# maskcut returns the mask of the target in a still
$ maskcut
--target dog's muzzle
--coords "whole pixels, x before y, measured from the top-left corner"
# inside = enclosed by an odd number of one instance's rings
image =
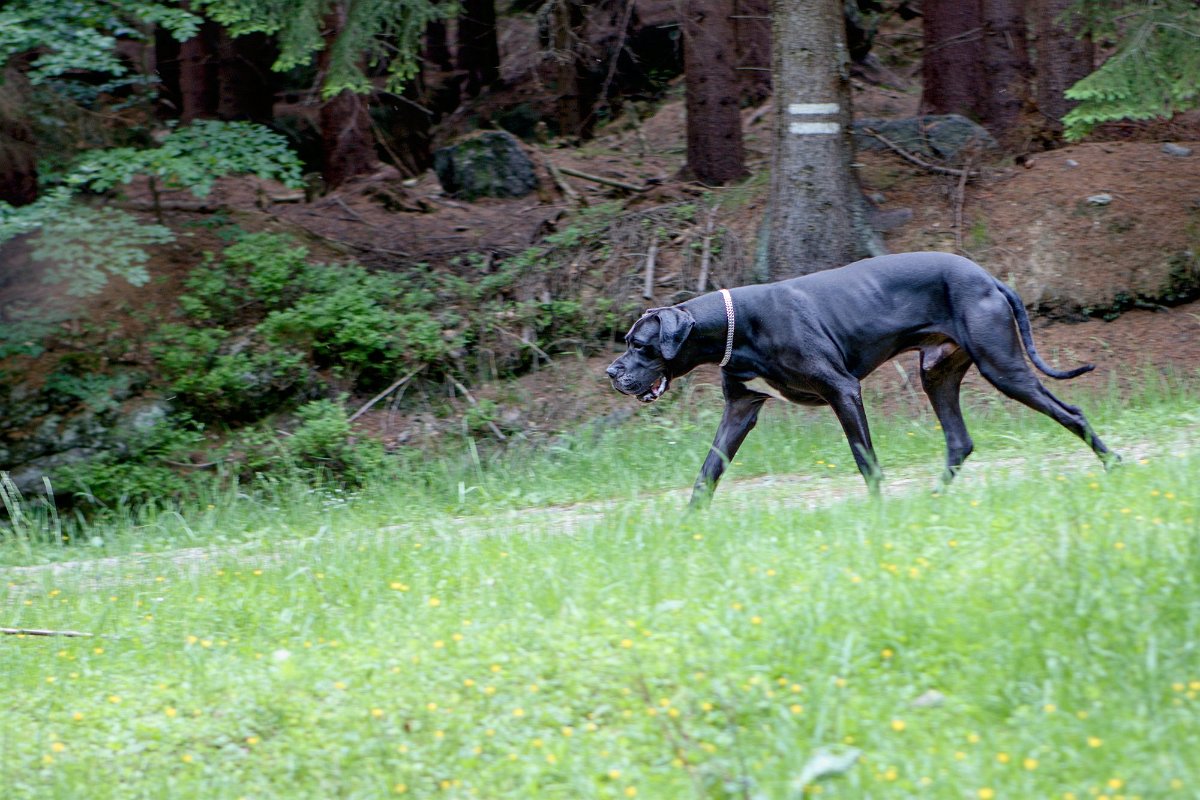
[[[666,375],[661,376],[650,384],[647,388],[639,390],[632,385],[622,367],[615,363],[606,369],[606,373],[610,378],[613,388],[623,394],[635,396],[641,403],[651,403],[658,399],[667,391],[670,381]]]

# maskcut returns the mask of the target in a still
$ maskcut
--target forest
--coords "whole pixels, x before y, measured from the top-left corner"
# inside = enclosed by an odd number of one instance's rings
[[[9,0],[0,3],[0,676],[0,795],[7,798],[715,798],[1052,798],[1059,800],[1197,797],[1200,777],[1200,115],[1200,3],[1180,0]],[[713,335],[711,363],[627,395],[605,373],[648,308],[671,344],[663,314],[779,290],[771,281],[822,282],[856,259],[917,250],[968,269],[1028,320],[1047,385],[1072,428],[1005,396],[946,342],[884,362],[850,397],[871,422],[845,426],[845,411],[751,396],[755,414],[728,432],[730,385]],[[813,306],[813,318],[865,328],[892,297]],[[710,503],[687,504],[700,463],[725,481]],[[740,316],[744,338],[766,321]],[[735,353],[730,301],[725,357]]]
[[[641,309],[731,285],[785,278],[896,249],[949,249],[982,261],[1047,316],[1113,318],[1130,309],[1191,301],[1199,285],[1193,226],[1157,213],[1142,225],[1125,217],[1130,198],[1102,206],[1115,187],[1103,173],[1074,198],[1089,221],[1153,240],[1140,256],[1093,265],[1060,235],[1021,251],[1012,222],[974,206],[977,196],[1010,190],[1017,205],[1047,190],[1012,172],[1044,163],[1072,143],[1102,151],[1080,174],[1118,171],[1132,156],[1109,157],[1108,142],[1137,147],[1192,138],[1199,70],[1195,8],[1189,2],[879,2],[771,4],[761,0],[676,5],[664,2],[307,2],[23,2],[0,9],[5,80],[0,91],[0,281],[0,415],[6,419],[0,458],[17,490],[96,509],[186,495],[197,481],[249,481],[274,470],[352,483],[424,449],[474,436],[488,449],[544,439],[609,411],[586,380],[575,408],[555,407],[535,379],[514,385],[511,379],[607,351]],[[797,108],[836,109],[801,125],[837,125],[840,136],[784,136]],[[1186,156],[1163,154],[1145,181],[1183,181],[1195,175]],[[920,218],[951,211],[941,236]],[[554,373],[542,383],[579,383],[582,376]],[[1128,251],[1119,230],[1099,247]]]

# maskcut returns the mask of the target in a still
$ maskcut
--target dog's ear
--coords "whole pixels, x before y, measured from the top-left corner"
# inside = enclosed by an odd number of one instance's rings
[[[663,359],[668,361],[674,359],[678,355],[683,343],[695,325],[695,319],[687,310],[677,307],[668,307],[660,310],[657,314],[660,326],[659,337],[659,348]]]

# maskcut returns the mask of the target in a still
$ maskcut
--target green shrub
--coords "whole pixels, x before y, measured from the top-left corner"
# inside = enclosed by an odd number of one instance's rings
[[[283,442],[284,450],[300,468],[318,471],[350,483],[360,483],[383,465],[384,455],[382,445],[374,440],[358,440],[354,437],[344,406],[339,402],[325,399],[308,403],[300,407],[296,413],[301,423]]]
[[[251,337],[241,337],[239,350],[229,345],[230,333],[220,328],[191,328],[179,325],[168,325],[160,329],[152,352],[169,391],[175,396],[176,401],[203,419],[218,419],[226,421],[251,421],[274,410],[308,383],[309,368],[303,356],[285,348],[257,349],[262,346]]]
[[[190,462],[190,452],[201,447],[203,443],[201,428],[184,413],[162,420],[145,429],[131,428],[123,432],[123,448],[119,451],[105,451],[83,462],[59,468],[52,476],[52,483],[58,491],[64,491],[90,503],[104,506],[123,505],[178,498],[187,492],[191,476],[185,476],[169,462]]]

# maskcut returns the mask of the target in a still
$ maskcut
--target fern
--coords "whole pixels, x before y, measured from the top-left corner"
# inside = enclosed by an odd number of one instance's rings
[[[1200,9],[1191,0],[1154,0],[1136,3],[1097,2],[1093,0],[1079,5],[1090,21],[1088,33],[1094,37],[1115,36],[1119,43],[1117,51],[1097,70],[1066,91],[1067,98],[1080,102],[1078,106],[1064,117],[1065,133],[1069,140],[1078,140],[1102,123],[1125,119],[1148,119],[1165,117],[1200,105]]]

